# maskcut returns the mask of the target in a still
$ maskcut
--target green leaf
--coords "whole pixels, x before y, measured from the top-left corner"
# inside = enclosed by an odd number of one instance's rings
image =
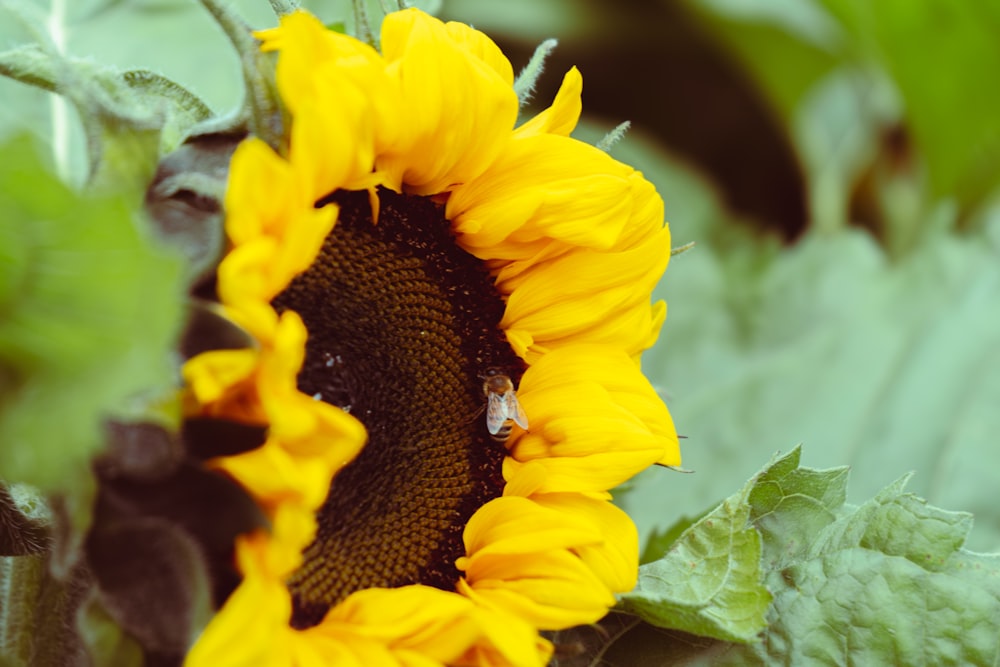
[[[883,664],[890,659],[898,664],[992,664],[1000,645],[994,624],[1000,613],[1000,557],[971,554],[960,548],[972,523],[970,515],[939,510],[902,491],[906,480],[901,480],[815,535],[803,557],[768,576],[768,585],[775,594],[773,620],[767,639],[754,651],[754,655],[782,656],[797,665],[805,658],[828,664]]]
[[[705,515],[697,517],[683,517],[664,530],[653,530],[646,540],[643,552],[640,557],[640,564],[647,564],[660,558],[677,540],[682,534]]]
[[[789,124],[801,99],[815,82],[836,66],[838,53],[844,41],[844,30],[816,3],[805,0],[689,0],[687,4],[701,21],[732,53],[763,90],[776,110]]]
[[[657,627],[678,629],[702,636],[740,642],[749,641],[765,627],[765,613],[772,598],[762,583],[760,534],[749,526],[750,510],[746,497],[753,487],[749,483],[741,492],[728,499],[685,531],[661,559],[640,567],[637,589],[620,597],[622,609],[636,614]]]
[[[940,510],[904,490],[908,477],[900,478],[858,508],[843,503],[848,473],[842,468],[821,471],[799,467],[799,448],[773,462],[738,495],[724,502],[709,518],[721,512],[749,517],[748,530],[756,529],[763,538],[763,580],[773,596],[765,633],[751,642],[707,641],[704,636],[718,637],[690,623],[675,601],[646,596],[641,574],[640,591],[624,596],[626,610],[638,613],[647,623],[684,630],[702,637],[653,633],[638,625],[622,633],[602,656],[608,664],[736,665],[947,664],[993,664],[1000,648],[995,622],[1000,616],[1000,554],[975,554],[962,548],[971,526],[970,514]],[[701,543],[713,537],[700,522],[679,538],[676,546],[658,563],[641,568],[643,573],[656,566],[664,585],[681,592],[693,576],[678,568],[668,569],[668,563],[699,533]],[[731,550],[732,558],[748,558],[736,544]],[[729,602],[723,609],[733,615],[740,606]],[[700,600],[696,589],[687,594],[687,600]],[[638,607],[632,602],[637,595],[647,604]]]
[[[922,172],[912,169],[907,143],[901,151],[878,136],[905,120],[906,128],[899,135],[906,143],[911,131],[931,184],[929,199],[953,197],[969,211],[984,203],[1000,182],[1000,89],[986,84],[1000,65],[1000,55],[993,29],[1000,21],[1000,4],[993,2],[971,3],[845,0],[802,2],[688,0],[699,18],[737,58],[795,134],[796,144],[811,174],[813,223],[827,225],[846,221],[845,206],[859,184],[859,169],[867,166],[892,173],[919,188]],[[848,72],[854,83],[831,96],[816,88],[827,87],[829,75],[843,79]],[[899,217],[898,203],[883,202],[888,218]],[[901,182],[879,183],[893,197]],[[900,221],[889,219],[888,224],[897,228]],[[818,95],[827,98],[817,106]]]
[[[809,177],[809,200],[811,224],[817,230],[832,230],[854,221],[850,209],[859,182],[880,156],[881,142],[886,128],[895,125],[900,117],[899,103],[891,81],[870,69],[846,62],[819,78],[796,100],[797,104],[790,120],[796,145]],[[906,227],[915,228],[921,218],[912,214],[906,221]]]
[[[180,280],[180,262],[151,246],[136,213],[117,197],[92,197],[72,192],[44,170],[31,143],[21,139],[1,147],[0,180],[0,296],[0,442],[0,479],[31,484],[44,490],[71,493],[90,486],[90,460],[103,443],[103,422],[110,417],[141,413],[144,402],[171,391],[176,381],[171,355],[182,316],[184,293]]]
[[[956,195],[960,201],[978,203],[1000,184],[1000,116],[995,112],[1000,106],[1000,89],[984,83],[991,80],[1000,65],[1000,50],[996,38],[996,27],[1000,22],[1000,4],[993,2],[955,3],[939,0],[915,3],[904,0],[869,2],[862,0],[824,0],[824,4],[836,14],[866,56],[881,63],[891,75],[905,103],[907,118],[924,155],[935,194],[939,196]]]

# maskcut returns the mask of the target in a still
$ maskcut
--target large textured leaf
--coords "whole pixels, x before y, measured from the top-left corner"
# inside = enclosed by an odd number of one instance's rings
[[[977,554],[961,548],[971,525],[970,515],[938,509],[904,490],[906,477],[894,482],[859,507],[843,504],[848,476],[845,469],[816,470],[799,467],[799,449],[774,461],[751,481],[742,494],[723,503],[730,514],[742,507],[749,519],[745,527],[757,530],[762,538],[764,581],[774,597],[767,616],[768,629],[750,642],[734,643],[657,630],[645,624],[624,625],[620,617],[610,622],[614,637],[603,649],[603,665],[692,665],[995,664],[1000,648],[995,619],[1000,618],[1000,555]],[[683,591],[685,581],[698,580],[697,567],[686,573],[676,557],[691,540],[720,543],[705,518],[682,535],[661,560],[643,567],[643,576],[656,569],[664,586]],[[638,592],[624,596],[624,607],[659,627],[692,629],[683,613],[665,602],[653,609],[642,581]],[[733,559],[748,557],[738,546],[730,551]],[[733,616],[742,606],[730,602],[724,608]]]
[[[760,534],[749,524],[751,508],[747,501],[754,485],[748,484],[742,491],[731,497],[686,530],[674,541],[661,545],[668,550],[662,557],[641,567],[636,589],[622,597],[622,609],[634,613],[658,627],[684,630],[696,635],[738,642],[750,642],[765,626],[765,615],[772,597],[762,583]]]

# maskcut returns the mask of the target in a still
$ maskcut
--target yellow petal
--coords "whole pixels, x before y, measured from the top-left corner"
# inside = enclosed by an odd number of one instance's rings
[[[546,282],[555,281],[557,275],[570,275],[573,280],[563,280],[564,286],[578,293],[599,291],[603,287],[634,284],[637,290],[646,292],[646,298],[661,277],[669,260],[671,237],[668,227],[661,227],[654,232],[647,234],[641,241],[626,248],[599,251],[585,248],[575,248],[558,253],[551,251],[544,257],[537,256],[526,262],[512,262],[498,272],[496,284],[502,294],[509,295],[524,285],[527,293],[546,287]]]
[[[445,26],[448,33],[455,42],[460,45],[472,56],[482,61],[497,73],[507,86],[512,87],[514,82],[513,69],[510,62],[500,49],[488,36],[466,24],[457,22],[448,22]]]
[[[240,349],[238,350],[214,350],[202,353],[187,361],[182,368],[182,374],[186,384],[200,403],[205,404],[219,400],[228,388],[248,378],[257,366],[259,351],[251,349]]]
[[[578,556],[568,551],[555,551],[502,557],[491,556],[473,557],[464,562],[466,569],[466,578],[459,581],[457,591],[486,607],[494,607],[526,620],[542,629],[555,630],[594,622],[602,617],[614,603],[613,595]]]
[[[285,225],[288,207],[302,205],[303,201],[297,201],[298,188],[295,182],[295,177],[288,165],[266,143],[254,137],[250,137],[238,145],[230,162],[228,181],[225,198],[226,232],[236,246],[264,235],[266,230],[273,230]]]
[[[315,94],[302,102],[292,124],[291,132],[292,142],[288,157],[295,171],[307,186],[314,201],[342,188],[360,189],[367,185],[375,160],[375,120],[365,91],[359,90],[345,77],[329,75],[323,78],[326,85],[318,89]]]
[[[394,123],[388,122],[391,108],[397,116],[398,92],[385,70],[385,62],[374,49],[352,38],[327,30],[314,18],[303,12],[296,12],[282,20],[282,37],[276,76],[283,100],[293,116],[289,160],[314,201],[340,188],[362,189],[370,183],[376,148],[376,133],[393,140],[396,132]]]
[[[498,278],[501,293],[510,294],[500,328],[524,333],[539,347],[548,350],[556,348],[555,341],[584,343],[597,342],[615,346],[633,353],[643,349],[642,345],[650,342],[652,315],[648,301],[653,288],[665,269],[669,256],[669,233],[664,227],[659,234],[649,237],[645,243],[621,252],[601,252],[579,249],[522,272],[514,280],[503,282],[503,271]]]
[[[533,495],[532,500],[542,506],[557,510],[569,516],[586,517],[601,532],[603,539],[599,544],[583,546],[573,550],[611,591],[618,593],[632,590],[637,582],[639,551],[637,529],[629,516],[610,502],[596,499],[574,493]]]
[[[251,138],[238,145],[230,164],[230,174],[225,201],[227,233],[235,247],[224,259],[218,271],[228,271],[232,279],[220,279],[220,299],[228,305],[238,305],[247,299],[269,301],[286,287],[290,279],[310,266],[331,229],[337,214],[336,207],[313,208],[314,197],[308,190],[308,185],[291,167],[260,140]]]
[[[440,21],[416,10],[406,10],[388,15],[382,26],[382,46],[389,73],[397,82],[401,96],[400,104],[406,120],[395,143],[379,153],[376,163],[390,187],[418,194],[433,194],[446,192],[458,184],[472,180],[484,171],[507,143],[517,115],[518,103],[510,83],[495,70],[495,60],[484,61],[467,49],[467,34],[457,41]]]
[[[184,663],[186,667],[243,667],[247,665],[266,665],[270,667],[293,666],[289,656],[291,633],[288,623],[291,616],[291,600],[282,582],[267,575],[263,563],[268,537],[261,532],[251,536],[237,538],[236,551],[240,569],[244,577],[242,582],[230,596],[221,610],[217,612],[189,652]]]
[[[538,253],[538,240],[552,240],[576,246],[603,249],[613,248],[632,212],[630,173],[634,170],[617,162],[598,149],[573,139],[556,135],[542,134],[511,140],[504,151],[481,177],[452,193],[446,208],[446,217],[452,221],[460,246],[481,259],[526,259]]]
[[[466,597],[425,586],[414,585],[391,589],[367,589],[356,592],[331,610],[320,624],[302,633],[313,638],[324,638],[347,647],[367,665],[503,665],[543,666],[547,657],[546,644],[540,645],[534,628],[523,620],[490,610],[480,609]]]
[[[416,585],[392,589],[364,589],[356,592],[334,607],[314,630],[317,634],[340,635],[354,635],[375,639],[397,651],[405,649],[420,651],[442,662],[447,662],[464,652],[477,636],[478,628],[467,617],[471,609],[469,602],[461,597],[426,586]]]
[[[575,520],[558,512],[549,510],[526,498],[505,496],[493,500],[479,508],[467,523],[463,536],[467,554],[471,557],[484,554],[504,557],[510,555],[562,549],[600,542],[601,536],[592,524],[584,520]]]
[[[350,641],[319,635],[308,631],[293,633],[288,658],[291,664],[297,667],[329,667],[333,664],[337,667],[367,667],[372,664],[381,667],[395,667],[401,664],[394,659],[389,649],[378,643],[361,639]]]
[[[456,566],[466,574],[457,590],[473,599],[524,618],[539,627],[553,629],[596,620],[614,602],[608,589],[576,553],[576,549],[599,546],[604,538],[588,516],[577,516],[543,506],[527,498],[504,496],[488,503],[479,509],[468,522],[464,535],[467,555],[457,561]]]
[[[292,147],[301,152],[315,152],[317,157],[302,163],[314,163],[311,169],[320,170],[319,161],[329,160],[331,170],[345,175],[328,179],[327,184],[341,180],[340,188],[364,189],[357,180],[371,170],[372,150],[379,151],[395,143],[400,132],[402,102],[398,85],[386,72],[386,62],[376,50],[356,39],[328,30],[317,20],[304,12],[296,12],[282,19],[281,29],[257,33],[264,41],[264,49],[281,51],[276,76],[283,100],[298,123],[301,113],[316,117],[316,121],[306,120],[308,125],[320,133],[316,143],[305,129],[292,138]],[[336,137],[346,138],[348,142],[337,146]],[[332,186],[319,194],[329,194]],[[327,126],[323,128],[324,112]],[[315,183],[324,183],[320,177]]]
[[[212,467],[223,470],[239,482],[255,499],[260,504],[266,506],[276,506],[282,503],[292,503],[315,509],[320,506],[328,493],[333,472],[329,463],[317,457],[295,457],[274,440],[270,440],[262,446],[241,454],[212,460]]]
[[[276,69],[276,79],[283,102],[294,116],[298,114],[302,102],[308,100],[329,83],[323,76],[335,72],[337,76],[344,76],[356,82],[377,78],[384,64],[380,55],[370,46],[354,38],[329,30],[315,17],[305,11],[297,11],[282,17],[279,28],[256,32],[255,36],[262,41],[262,51],[279,51],[280,55]]]
[[[269,295],[280,287],[270,269],[274,262],[278,250],[276,241],[267,237],[259,238],[236,247],[227,254],[217,269],[219,298],[226,307],[228,314],[232,315],[239,325],[244,327],[256,338],[266,337],[276,319],[269,304]]]
[[[306,328],[300,317],[292,311],[282,313],[272,344],[272,353],[264,356],[261,372],[259,394],[270,423],[272,436],[281,441],[290,451],[302,456],[318,456],[339,463],[338,468],[352,460],[366,439],[364,427],[357,419],[337,408],[305,395],[298,391],[296,380],[305,358]]]
[[[658,449],[654,447],[652,442],[646,441],[645,446],[622,453],[603,453],[575,456],[552,456],[536,461],[546,470],[546,481],[544,492],[570,491],[589,492],[595,490],[609,489],[621,484],[658,461],[655,455]],[[509,458],[503,462],[503,474],[505,479],[511,479],[523,464],[515,459]]]
[[[540,332],[527,331],[513,326],[506,331],[509,339],[530,341],[522,350],[515,348],[520,356],[530,364],[534,363],[545,354],[558,349],[583,342],[618,347],[631,357],[635,363],[639,363],[638,357],[641,352],[651,347],[656,341],[666,313],[666,306],[662,301],[650,307],[645,304],[640,304],[624,309],[613,317],[582,325],[562,336],[541,336]]]
[[[603,491],[614,487],[653,463],[664,460],[679,460],[679,445],[669,413],[657,394],[627,353],[617,348],[600,345],[568,345],[543,356],[530,367],[523,377],[519,389],[519,401],[529,417],[531,427],[510,444],[510,456],[504,463],[504,477],[510,481],[526,463],[533,462],[545,469],[544,480],[539,492],[580,491]]]
[[[664,226],[664,203],[654,186],[645,178],[641,172],[634,171],[628,175],[630,195],[632,209],[629,219],[618,242],[617,247],[621,249],[631,248],[638,243],[642,243],[648,236],[657,232]]]
[[[516,129],[514,135],[518,137],[523,137],[545,133],[569,136],[578,123],[582,108],[581,96],[582,92],[582,76],[576,67],[572,67],[564,76],[561,86],[552,105]]]
[[[468,665],[478,667],[506,667],[510,666],[541,667],[548,665],[553,651],[551,643],[538,636],[536,628],[525,620],[501,610],[476,606],[472,614],[483,633],[483,638],[470,648],[455,664],[464,666]]]

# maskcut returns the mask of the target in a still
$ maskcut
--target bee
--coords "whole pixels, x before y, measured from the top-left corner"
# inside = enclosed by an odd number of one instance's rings
[[[494,369],[489,369],[484,374],[483,392],[487,399],[486,414],[487,429],[492,437],[499,442],[505,442],[509,436],[514,423],[525,429],[529,428],[525,412],[517,400],[513,383],[510,377]]]

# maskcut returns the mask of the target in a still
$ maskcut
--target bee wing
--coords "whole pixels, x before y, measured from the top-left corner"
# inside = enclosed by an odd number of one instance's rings
[[[507,418],[512,419],[517,425],[526,430],[528,429],[528,422],[526,414],[518,401],[514,392],[512,391],[504,393]]]
[[[507,411],[507,403],[503,395],[492,392],[487,395],[486,417],[487,427],[490,434],[495,435],[500,431],[506,421],[509,417]]]

